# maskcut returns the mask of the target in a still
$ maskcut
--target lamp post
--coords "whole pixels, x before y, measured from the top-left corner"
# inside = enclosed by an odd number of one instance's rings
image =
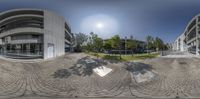
[[[127,37],[125,35],[125,55],[127,55],[127,48],[126,44],[127,40]]]
[[[149,46],[149,42],[147,40],[147,53],[148,55]]]

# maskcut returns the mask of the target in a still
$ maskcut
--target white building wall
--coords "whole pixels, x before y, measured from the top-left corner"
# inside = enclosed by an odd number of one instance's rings
[[[176,42],[173,42],[172,45],[172,50],[175,51],[177,47],[176,44]]]
[[[64,33],[65,28],[64,24],[65,22],[64,18],[55,14],[55,13],[48,11],[45,10],[44,13],[44,46],[43,44],[44,48],[44,59],[47,59],[48,57],[48,44],[53,44],[54,46],[54,52],[53,57],[55,57],[60,56],[65,54],[65,31]]]
[[[179,36],[180,40],[180,51],[185,51],[185,45],[184,41],[185,37],[184,34],[185,33],[181,34],[180,38]]]
[[[185,40],[185,36],[184,33],[182,34],[177,38],[173,44],[173,48],[171,48],[175,51],[186,51],[186,47],[185,49],[186,45],[184,41]]]

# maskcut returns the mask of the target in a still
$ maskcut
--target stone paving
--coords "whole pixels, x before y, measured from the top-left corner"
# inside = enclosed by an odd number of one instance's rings
[[[39,99],[56,98],[111,98],[115,97],[116,98],[126,97],[127,98],[175,98],[200,98],[200,63],[199,58],[167,58],[163,57],[152,59],[148,59],[141,62],[113,62],[94,58],[81,53],[79,54],[71,54],[60,57],[53,60],[33,62],[23,62],[11,61],[0,59],[0,98],[3,99],[7,98],[24,99],[37,99],[37,97],[42,97]],[[108,73],[106,76],[102,77],[92,70],[102,66],[112,69],[112,72]]]

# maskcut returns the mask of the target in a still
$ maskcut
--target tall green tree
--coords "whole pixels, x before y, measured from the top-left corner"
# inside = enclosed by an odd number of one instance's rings
[[[103,47],[103,39],[99,37],[98,36],[98,35],[92,32],[91,31],[90,35],[87,45],[87,46],[89,49],[88,48],[89,51],[98,52],[102,51]]]
[[[103,39],[97,36],[94,40],[94,45],[95,51],[100,52],[102,51],[103,47]]]
[[[115,49],[120,49],[120,45],[121,41],[120,40],[120,36],[118,35],[116,35],[112,37],[111,40],[111,47]]]
[[[158,37],[155,38],[155,43],[156,49],[157,51],[162,50],[164,49],[165,45],[163,41],[163,40]]]
[[[148,36],[146,37],[147,45],[147,49],[150,50],[155,50],[154,37],[150,36]]]
[[[138,43],[135,41],[137,40],[129,39],[126,41],[126,45],[127,49],[131,50],[131,51],[133,57],[133,53],[136,48],[137,50]]]
[[[111,47],[114,49],[120,50],[119,52],[120,54],[120,60],[121,58],[121,53],[120,47],[121,43],[120,36],[118,35],[114,35],[111,39]]]
[[[126,41],[126,45],[127,49],[128,49],[132,50],[137,48],[137,42],[134,40],[130,39]]]
[[[103,46],[104,50],[108,50],[107,51],[112,49],[112,42],[109,38],[108,40],[104,41],[104,45]]]
[[[81,51],[82,49],[83,44],[86,42],[87,42],[88,37],[89,36],[83,33],[77,33],[76,35],[75,33],[76,41],[76,49],[77,51]]]

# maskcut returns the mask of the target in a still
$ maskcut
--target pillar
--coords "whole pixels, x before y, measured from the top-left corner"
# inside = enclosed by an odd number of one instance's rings
[[[196,27],[195,25],[196,29],[195,32],[196,30],[196,55],[199,55],[199,50],[200,52],[199,47],[199,39],[198,26],[198,16],[196,19]]]

